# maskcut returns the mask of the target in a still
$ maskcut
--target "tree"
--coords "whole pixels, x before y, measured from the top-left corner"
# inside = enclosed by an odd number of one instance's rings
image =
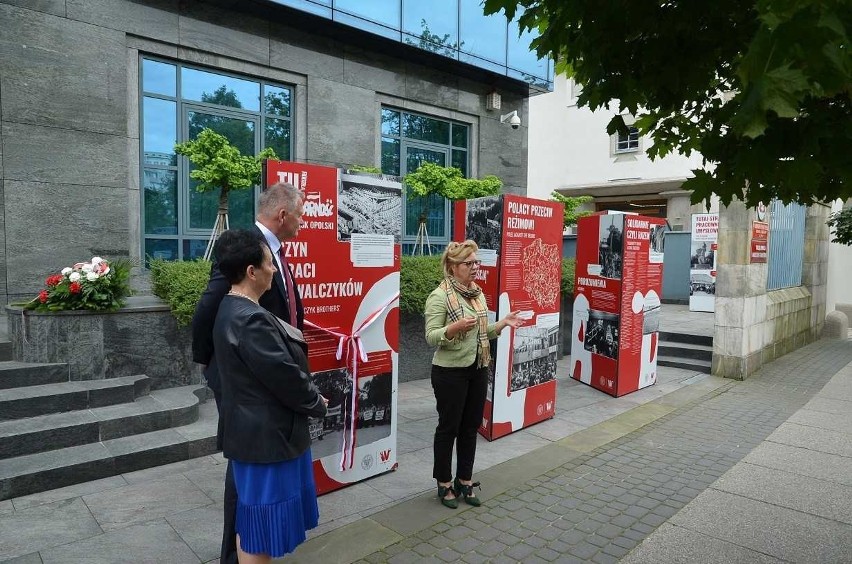
[[[262,160],[269,158],[277,158],[273,149],[267,147],[256,156],[245,156],[223,136],[206,127],[193,140],[175,144],[175,153],[188,157],[195,167],[190,173],[190,177],[197,181],[195,190],[202,193],[219,189],[218,214],[204,258],[209,259],[213,245],[221,232],[228,228],[228,196],[230,191],[248,189],[259,183],[260,179]]]
[[[452,42],[450,34],[445,34],[442,36],[432,33],[425,19],[421,19],[421,26],[422,30],[416,41],[406,37],[404,41],[409,45],[415,46],[427,51],[443,55],[449,57],[455,57],[457,50],[463,46],[465,42]]]
[[[485,0],[486,15],[503,10],[511,20],[519,14],[519,30],[536,30],[540,34],[531,45],[541,57],[547,55],[560,62],[556,71],[566,73],[584,87],[577,104],[594,110],[614,104],[637,117],[635,124],[642,134],[653,135],[654,142],[647,152],[653,158],[677,151],[687,155],[698,150],[705,163],[684,185],[697,203],[716,193],[725,205],[737,197],[750,206],[776,198],[808,204],[852,197],[852,161],[848,153],[852,136],[851,63],[848,31],[852,26],[852,12],[848,0],[719,0],[711,4],[681,0],[597,2],[578,0]],[[622,117],[615,116],[606,131],[627,131]]]
[[[451,200],[469,199],[498,194],[502,186],[502,181],[494,175],[488,175],[480,179],[465,178],[459,168],[442,166],[431,162],[423,162],[415,171],[408,174],[403,178],[408,189],[407,194],[410,200],[419,197],[424,197],[425,205],[419,219],[419,228],[414,250],[415,254],[418,248],[423,255],[424,242],[428,249],[428,234],[426,230],[427,206],[431,195],[436,194]]]
[[[554,191],[551,195],[551,200],[564,204],[563,228],[567,228],[577,224],[578,218],[590,215],[593,212],[587,211],[577,211],[580,205],[590,202],[593,198],[589,196],[569,197]]]
[[[832,242],[847,245],[852,245],[852,207],[848,207],[840,211],[832,213],[827,223],[834,231],[833,235]]]

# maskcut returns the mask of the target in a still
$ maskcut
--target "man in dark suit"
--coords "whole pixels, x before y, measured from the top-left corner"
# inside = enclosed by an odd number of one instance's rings
[[[295,186],[285,183],[276,183],[265,190],[259,197],[255,228],[264,238],[271,251],[277,270],[273,277],[271,288],[260,297],[259,304],[278,317],[301,329],[303,328],[304,312],[295,281],[284,257],[282,241],[291,240],[297,236],[303,211],[304,196]],[[204,374],[208,385],[214,393],[217,409],[221,409],[221,384],[213,350],[213,328],[220,302],[230,289],[230,285],[220,271],[214,256],[209,282],[196,308],[192,321],[193,343],[193,361],[204,365]],[[220,564],[237,564],[235,521],[237,498],[232,472],[229,464],[225,482],[224,505],[224,526]],[[221,431],[218,440],[221,447]]]

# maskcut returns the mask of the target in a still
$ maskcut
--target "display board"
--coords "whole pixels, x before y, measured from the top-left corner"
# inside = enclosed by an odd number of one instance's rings
[[[692,214],[691,252],[690,263],[690,290],[689,307],[690,311],[715,312],[716,260],[718,237],[718,227],[719,217],[717,213]]]
[[[613,212],[604,212],[578,220],[572,338],[571,377],[613,396],[620,396],[654,384],[657,376],[657,349],[661,308],[662,276],[666,223],[665,219]]]
[[[305,311],[305,337],[309,347],[308,359],[313,380],[329,401],[327,417],[311,421],[312,451],[318,493],[325,493],[392,469],[396,466],[399,312],[398,314],[402,186],[399,178],[368,174],[348,174],[336,168],[281,161],[267,161],[264,173],[265,187],[280,181],[292,183],[303,191],[306,197],[300,231],[296,239],[283,244],[301,295]]]
[[[562,204],[511,195],[500,195],[456,202],[454,240],[473,239],[480,248],[478,256],[482,263],[477,276],[477,282],[485,294],[491,322],[501,318],[511,311],[521,311],[525,319],[525,324],[514,330],[504,330],[498,339],[492,342],[492,360],[486,401],[480,433],[488,439],[493,440],[554,416],[556,401],[556,371],[560,300],[563,210]]]

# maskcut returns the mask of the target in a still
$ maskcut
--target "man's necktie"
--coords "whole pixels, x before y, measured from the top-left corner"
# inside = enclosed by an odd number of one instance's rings
[[[287,300],[289,308],[289,322],[292,326],[297,327],[296,299],[292,276],[288,266],[284,251],[284,245],[280,245],[279,252],[280,261],[282,268],[281,274],[284,281],[287,295]]]

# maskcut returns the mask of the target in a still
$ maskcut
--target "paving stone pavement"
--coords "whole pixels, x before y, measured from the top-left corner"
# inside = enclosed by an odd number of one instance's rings
[[[411,511],[406,515],[404,507],[391,508],[387,519],[377,515],[376,520],[397,533],[396,541],[358,561],[363,563],[454,562],[595,562],[604,564],[618,561],[748,454],[822,388],[830,378],[852,361],[852,341],[822,341],[798,350],[766,366],[745,382],[731,381],[632,432],[611,441],[486,500],[484,507],[445,512],[446,517],[420,528],[417,523],[422,504],[408,503]],[[321,537],[303,552],[295,553],[300,562],[324,553],[333,559],[334,540],[323,543]]]

